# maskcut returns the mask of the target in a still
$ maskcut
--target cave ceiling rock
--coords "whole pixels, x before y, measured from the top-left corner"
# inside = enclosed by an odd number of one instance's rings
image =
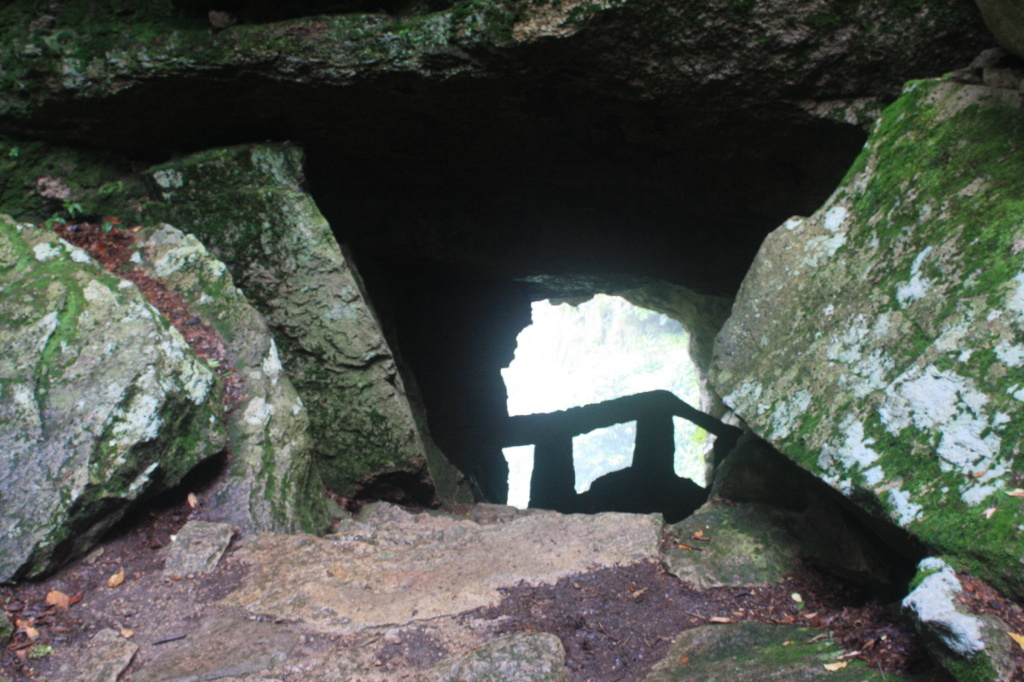
[[[433,471],[451,467],[435,448],[428,448],[409,402],[399,370],[355,268],[343,252],[312,198],[303,190],[303,152],[295,146],[277,144],[255,144],[209,150],[149,169],[145,174],[159,202],[149,206],[149,215],[163,215],[205,243],[227,266],[241,290],[265,318],[276,340],[280,360],[307,410],[313,451],[319,460],[320,475],[328,488],[350,497],[371,477],[401,472],[418,473],[426,466]],[[451,498],[456,491],[439,490],[441,498]],[[455,480],[445,472],[434,480]]]
[[[211,325],[220,336],[233,369],[241,381],[241,401],[227,416],[230,454],[227,475],[207,502],[206,519],[227,522],[243,531],[322,532],[329,522],[320,476],[314,465],[307,410],[283,369],[274,340],[264,319],[235,286],[224,264],[213,257],[195,236],[186,234],[167,224],[142,228],[135,233],[136,266],[161,282],[167,289],[183,297],[194,317]]]
[[[1024,162],[1022,91],[936,80],[909,82],[901,98],[886,110],[859,159],[829,201],[810,218],[793,218],[769,235],[739,292],[733,313],[716,340],[712,379],[724,400],[763,438],[866,510],[901,526],[945,557],[955,569],[970,571],[1018,598],[1024,594],[1024,512],[1018,494],[1021,487],[1024,383],[1024,190],[1018,170]]]
[[[131,3],[126,0],[67,0],[43,15],[32,0],[14,0],[0,10],[0,132],[114,150],[156,161],[171,154],[266,139],[294,141],[307,149],[324,195],[319,207],[353,247],[396,259],[433,260],[492,276],[572,272],[638,272],[718,294],[733,294],[763,235],[792,213],[810,213],[826,199],[864,142],[864,127],[907,78],[936,75],[964,65],[991,41],[975,5],[965,0],[922,2],[792,0],[594,1],[465,0],[375,11],[322,14],[258,23],[268,3],[239,2],[239,24],[216,31],[193,3]],[[298,11],[341,12],[351,3],[288,3]]]
[[[91,548],[118,519],[132,502],[177,484],[193,467],[222,448],[226,441],[220,385],[213,373],[197,359],[180,334],[149,305],[135,286],[105,271],[82,250],[59,239],[53,231],[17,223],[5,216],[0,217],[0,288],[3,312],[0,316],[0,528],[0,581],[40,574]]]

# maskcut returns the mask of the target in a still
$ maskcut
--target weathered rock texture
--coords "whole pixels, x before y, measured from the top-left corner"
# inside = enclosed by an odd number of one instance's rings
[[[931,655],[944,666],[959,680],[981,679],[1007,682],[1013,678],[1016,666],[1010,648],[1018,646],[1005,635],[1010,628],[993,615],[971,613],[956,597],[963,589],[956,575],[941,559],[930,557],[921,561],[915,587],[902,602],[904,610],[914,618]]]
[[[147,174],[164,205],[151,211],[165,214],[202,239],[224,260],[247,297],[260,309],[277,338],[282,361],[309,414],[309,433],[323,480],[336,491],[352,496],[362,481],[374,476],[396,472],[417,473],[426,466],[426,453],[394,359],[352,264],[348,262],[311,197],[303,191],[302,150],[285,145],[253,145],[214,150],[150,169]],[[252,401],[246,420],[258,424],[266,416],[255,413],[266,408]],[[447,466],[443,459],[432,463],[438,467]],[[265,360],[272,365],[277,357]]]
[[[1021,485],[1024,375],[1024,193],[1019,170],[1024,161],[1022,92],[940,81],[911,82],[902,97],[886,111],[854,168],[828,202],[811,219],[793,218],[766,239],[716,345],[714,379],[729,406],[778,449],[865,508],[905,528],[950,559],[955,567],[972,571],[1016,595],[1024,595],[1024,516],[1020,499],[1008,494]]]
[[[563,577],[602,566],[623,565],[657,558],[661,523],[652,516],[613,513],[565,516],[549,511],[524,514],[493,524],[426,514],[414,515],[383,503],[369,510],[365,522],[351,521],[338,528],[338,533],[324,538],[296,535],[264,534],[245,540],[237,556],[250,565],[242,587],[227,598],[225,604],[241,607],[255,614],[272,614],[280,618],[299,619],[325,632],[352,633],[376,626],[395,625],[438,618],[498,603],[499,589],[520,583],[548,585]]]
[[[0,320],[0,510],[0,580],[36,575],[94,544],[133,501],[177,483],[196,464],[218,451],[225,443],[220,386],[212,372],[195,357],[178,332],[147,303],[135,286],[103,270],[82,250],[65,243],[52,232],[0,218],[0,291],[4,308]]]
[[[837,682],[882,682],[890,678],[883,673],[871,670],[860,660],[847,661],[845,667],[839,658],[843,653],[834,643],[809,628],[769,625],[761,623],[703,626],[683,632],[645,682],[674,682],[678,680],[705,680],[709,682],[801,682],[825,679]],[[831,671],[824,666],[841,664]]]
[[[220,336],[234,369],[241,381],[241,403],[227,415],[230,456],[227,475],[210,500],[209,518],[226,521],[245,531],[261,530],[321,532],[329,524],[322,484],[310,441],[308,412],[283,370],[275,342],[265,321],[234,284],[225,264],[213,257],[197,238],[165,224],[155,228],[144,228],[136,233],[136,265],[187,301],[190,312],[213,327]]]

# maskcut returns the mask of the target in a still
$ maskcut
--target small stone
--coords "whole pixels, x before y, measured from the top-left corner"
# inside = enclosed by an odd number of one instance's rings
[[[167,557],[163,574],[172,579],[179,579],[181,575],[193,579],[196,575],[212,572],[229,545],[234,535],[234,531],[230,524],[190,521],[178,533],[177,540],[166,549]]]

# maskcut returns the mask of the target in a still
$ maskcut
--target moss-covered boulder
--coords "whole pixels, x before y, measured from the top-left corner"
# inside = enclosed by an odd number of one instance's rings
[[[835,682],[882,682],[893,678],[882,672],[870,669],[863,661],[842,659],[842,650],[815,630],[804,627],[772,625],[754,622],[724,625],[710,625],[687,630],[678,636],[661,662],[656,665],[644,682],[675,682],[683,680],[705,680],[709,682],[801,682],[823,679]]]
[[[85,252],[62,241],[53,233],[0,216],[0,510],[0,581],[39,574],[91,546],[118,519],[131,502],[177,483],[197,463],[220,450],[225,441],[220,386],[212,372],[195,357],[180,334],[146,302],[135,286],[103,270]]]
[[[872,513],[893,521],[948,557],[956,569],[969,570],[1017,596],[1024,595],[1024,511],[1019,491],[1024,475],[1024,239],[1024,121],[1023,92],[941,81],[909,83],[902,97],[886,110],[857,162],[830,200],[810,218],[793,218],[767,238],[740,291],[733,313],[716,342],[713,379],[730,407],[779,450]]]
[[[211,325],[218,333],[233,368],[241,382],[239,403],[227,416],[230,455],[228,475],[213,492],[206,518],[225,521],[244,530],[321,532],[329,522],[322,482],[313,459],[307,410],[284,371],[271,333],[263,318],[235,286],[225,264],[215,259],[195,236],[185,234],[169,225],[140,229],[136,234],[136,266],[185,299],[195,318]]]
[[[266,144],[215,149],[155,167],[145,173],[162,205],[149,208],[151,213],[170,217],[176,225],[202,239],[229,267],[236,282],[266,319],[275,336],[283,365],[308,410],[313,450],[320,460],[321,477],[331,489],[351,496],[363,481],[382,474],[417,473],[424,469],[429,451],[417,426],[395,360],[352,263],[347,259],[311,197],[303,191],[302,150],[292,146]],[[442,458],[434,458],[430,465],[436,469],[450,467]]]

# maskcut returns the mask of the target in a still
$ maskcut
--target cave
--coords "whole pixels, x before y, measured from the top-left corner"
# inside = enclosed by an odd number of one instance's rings
[[[627,291],[650,307],[680,319],[694,334],[694,358],[707,363],[713,338],[764,236],[792,215],[809,215],[830,195],[865,142],[869,118],[830,116],[828,103],[890,101],[904,79],[942,72],[953,55],[971,55],[979,43],[977,26],[907,43],[897,21],[875,40],[900,45],[898,68],[859,43],[844,44],[845,54],[807,61],[806,55],[832,41],[843,23],[819,27],[794,44],[762,39],[763,26],[711,8],[695,20],[672,8],[666,16],[681,33],[665,31],[638,6],[602,11],[563,37],[491,47],[470,41],[438,48],[420,47],[411,63],[335,74],[315,62],[289,66],[274,62],[196,69],[123,83],[81,97],[72,86],[3,110],[0,133],[116,152],[140,167],[222,144],[286,140],[306,150],[306,188],[352,255],[414,392],[423,402],[432,436],[445,455],[468,477],[479,500],[506,501],[508,468],[502,456],[500,432],[508,416],[500,370],[511,361],[517,335],[529,322],[532,301]],[[301,25],[303,12],[323,12],[382,31],[420,30],[411,22],[441,6],[296,2],[281,16],[263,2],[235,2],[244,24],[295,18],[279,30],[316,41],[319,18]],[[181,15],[163,13],[160,21],[194,30],[204,22],[201,3],[181,1]],[[786,22],[812,26],[800,9]],[[709,392],[705,411],[722,413]],[[710,54],[729,68],[699,61]],[[216,35],[233,46],[231,30]]]

